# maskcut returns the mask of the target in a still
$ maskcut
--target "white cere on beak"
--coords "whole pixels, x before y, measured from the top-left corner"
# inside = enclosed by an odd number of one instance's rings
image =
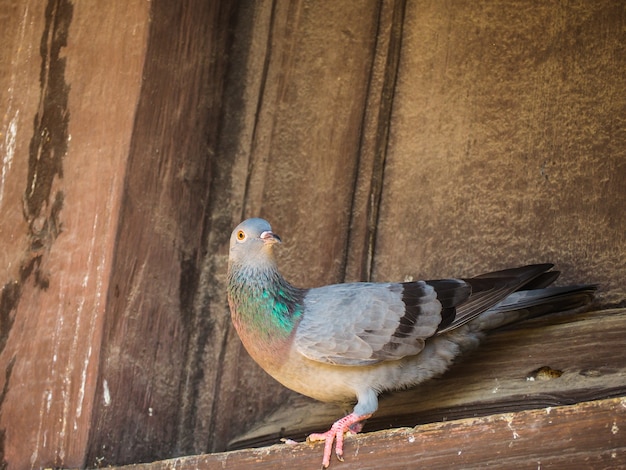
[[[281,243],[281,240],[279,236],[274,233],[270,231],[265,231],[260,234],[260,238],[265,242],[268,243]]]

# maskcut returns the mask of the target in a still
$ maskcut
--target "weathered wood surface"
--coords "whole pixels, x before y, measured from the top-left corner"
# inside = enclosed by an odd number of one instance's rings
[[[197,260],[205,256],[204,238],[211,158],[215,152],[224,74],[231,2],[200,2],[132,1],[113,6],[51,0],[46,3],[2,1],[0,80],[3,105],[0,186],[0,247],[2,296],[0,303],[0,462],[12,468],[98,465],[103,462],[130,462],[175,456],[184,441],[185,416],[193,416],[183,397],[193,322],[190,317],[199,271]]]
[[[286,235],[308,245],[309,249],[300,259],[309,263],[306,271],[290,271],[296,282],[320,284],[336,281],[343,277],[346,245],[362,121],[378,21],[378,2],[297,2],[253,2],[239,11],[239,18],[247,26],[235,40],[232,63],[241,64],[225,93],[225,119],[231,124],[225,130],[213,181],[212,221],[208,236],[208,252],[220,255],[207,257],[199,303],[203,308],[195,313],[199,317],[211,317],[200,324],[206,343],[199,345],[200,366],[205,373],[192,385],[198,389],[195,407],[201,418],[195,421],[193,451],[214,450],[224,449],[229,439],[283,402],[292,393],[278,386],[250,360],[230,325],[224,294],[228,237],[234,225],[247,216],[266,215],[279,227],[290,226],[292,230]],[[285,250],[289,258],[300,257],[295,251],[300,243],[290,243]]]
[[[132,1],[106,7],[66,0],[30,1],[0,0],[0,287],[0,459],[15,467],[126,463],[222,449],[296,395],[282,388],[251,362],[230,326],[224,292],[228,236],[233,226],[248,215],[266,216],[285,240],[279,259],[287,277],[302,286],[357,279],[390,280],[461,275],[532,261],[553,261],[564,271],[564,282],[598,282],[600,306],[619,305],[626,297],[623,280],[626,257],[626,94],[626,8],[620,0],[587,0],[568,5],[527,0],[513,3],[376,0],[365,2],[294,0],[287,2]]]
[[[265,215],[285,241],[279,251],[279,262],[287,278],[305,287],[341,280],[371,279],[380,281],[473,274],[518,263],[553,261],[564,271],[563,282],[598,282],[600,302],[619,305],[626,296],[623,282],[626,259],[626,166],[626,116],[625,77],[626,14],[622,2],[581,2],[573,9],[530,1],[493,7],[489,2],[379,2],[375,43],[368,39],[373,30],[365,4],[303,1],[277,5],[257,4],[243,16],[256,22],[249,36],[237,36],[241,61],[249,65],[239,83],[248,94],[242,106],[239,86],[226,91],[227,120],[242,126],[224,139],[220,192],[232,210],[230,218],[210,227],[209,252],[226,253],[227,232],[244,216]],[[197,430],[198,440],[212,442],[208,450],[219,450],[235,430],[255,426],[259,418],[297,396],[275,383],[252,363],[233,333],[218,328],[207,334],[213,351],[203,356],[205,378],[199,388],[212,391],[199,399],[206,428]],[[206,304],[212,318],[228,329],[224,297],[226,257],[210,259],[206,269],[211,301]],[[356,65],[371,65],[368,88],[363,90]],[[351,160],[355,133],[360,133],[357,165]],[[354,95],[340,95],[344,81],[350,80]],[[363,124],[347,115],[361,108]],[[220,344],[225,344],[219,364],[213,362]],[[205,431],[215,422],[213,437]]]
[[[193,437],[193,425],[198,413],[193,400],[199,390],[187,387],[188,381],[201,374],[195,360],[196,349],[189,347],[191,342],[203,349],[205,338],[199,334],[193,311],[201,261],[206,255],[204,244],[208,213],[207,203],[211,197],[212,156],[216,149],[225,73],[231,11],[234,3],[197,0],[173,3],[166,0],[151,1],[150,21],[141,95],[137,107],[119,221],[119,229],[108,293],[108,313],[104,326],[101,365],[96,392],[98,399],[108,393],[110,401],[97,399],[86,463],[90,465],[118,462],[148,461],[185,452],[186,442]]]
[[[430,424],[411,428],[401,428],[346,437],[344,449],[344,462],[331,461],[330,469],[398,469],[421,468],[471,469],[475,468],[556,469],[616,469],[626,467],[626,439],[623,434],[626,426],[626,397],[621,397],[566,406],[555,407]],[[122,467],[129,470],[202,469],[315,469],[320,467],[322,444],[299,444],[280,444],[269,447],[187,457],[150,464]]]
[[[379,411],[367,423],[363,431],[369,431],[477,416],[499,412],[513,412],[540,407],[574,404],[579,402],[626,395],[626,355],[621,353],[626,335],[626,309],[582,313],[577,315],[566,314],[529,321],[515,328],[492,333],[478,349],[455,365],[448,373],[411,390],[387,395],[381,399]],[[277,443],[281,438],[302,439],[311,433],[325,430],[344,412],[335,406],[327,405],[302,397],[296,397],[262,421],[247,433],[231,441],[230,448],[237,449]],[[553,378],[541,371],[535,379],[536,371],[543,368],[559,372]]]
[[[624,2],[607,0],[566,3],[529,1],[496,3],[488,1],[444,3],[439,1],[407,1],[400,62],[394,101],[372,272],[375,279],[471,274],[489,268],[527,262],[551,260],[564,271],[563,282],[586,280],[601,283],[602,298],[611,303],[625,299],[626,233],[623,213],[626,206],[626,97],[626,6]]]
[[[94,395],[98,378],[104,317],[107,311],[107,299],[127,157],[132,134],[135,104],[139,99],[149,5],[142,1],[95,5],[83,2],[3,0],[0,5],[0,242],[0,466],[15,469],[83,465],[92,425],[93,402],[102,402],[103,394]]]

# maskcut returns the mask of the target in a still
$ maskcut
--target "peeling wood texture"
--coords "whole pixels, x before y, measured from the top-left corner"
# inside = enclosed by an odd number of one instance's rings
[[[565,462],[570,458],[608,468],[624,456],[618,433],[597,446],[611,416],[623,420],[622,402],[607,399],[625,395],[623,354],[626,250],[626,6],[619,0],[584,0],[569,3],[522,0],[518,2],[385,0],[350,2],[300,0],[270,1],[133,0],[103,5],[65,0],[0,0],[0,409],[0,468],[89,467],[145,462],[274,442],[284,428],[297,437],[337,418],[337,409],[299,397],[276,383],[248,358],[231,326],[224,294],[228,239],[231,229],[246,216],[264,216],[284,239],[278,258],[283,272],[295,285],[312,286],[341,281],[463,276],[530,262],[554,262],[563,272],[561,283],[597,283],[600,287],[594,312],[535,321],[491,336],[484,346],[442,380],[388,398],[368,425],[370,430],[510,411],[533,441],[511,440],[501,418],[477,418],[476,452],[487,452],[489,465],[505,462]],[[319,451],[301,446],[194,458],[182,462],[254,461],[300,455],[317,466]],[[391,450],[414,452],[402,431],[361,436],[350,442],[371,442],[390,461]],[[526,409],[568,403],[553,443],[536,450],[549,428],[545,412]],[[453,449],[444,432],[467,429],[468,422],[428,425],[443,448]],[[544,365],[564,372],[557,380],[529,382],[524,377]],[[488,452],[478,440],[492,430],[506,437],[500,450]],[[568,448],[567,426],[589,435]],[[458,455],[458,465],[475,466],[470,449]],[[359,443],[357,462],[374,465]],[[457,459],[443,450],[432,458]]]
[[[0,134],[0,283],[2,287],[0,305],[0,374],[3,393],[0,411],[0,453],[8,468],[38,468],[46,466],[82,466],[91,426],[109,284],[127,156],[133,128],[134,107],[139,95],[148,12],[144,1],[132,1],[118,5],[97,6],[60,0],[45,2],[2,1],[0,20],[0,102],[2,106]],[[133,27],[118,28],[133,16]]]
[[[626,464],[626,439],[622,436],[626,425],[626,402],[624,397],[514,413],[507,413],[420,426],[413,428],[402,428],[346,437],[343,462],[331,461],[331,469],[340,470],[344,468],[373,469],[439,468],[453,469],[498,468],[535,469],[539,468],[570,469],[623,468]],[[270,447],[187,457],[144,465],[134,465],[126,468],[135,470],[188,469],[292,469],[319,468],[322,449],[322,444],[311,445],[300,443],[275,445]]]

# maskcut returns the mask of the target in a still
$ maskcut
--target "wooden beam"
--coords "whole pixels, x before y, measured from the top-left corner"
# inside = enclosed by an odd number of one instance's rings
[[[34,1],[2,0],[0,26],[0,159],[0,468],[33,468],[65,466],[84,467],[95,402],[102,402],[102,393],[96,394],[106,299],[119,220],[118,215],[136,104],[140,93],[149,5],[143,0],[133,0],[119,4],[88,4],[66,0]]]
[[[331,461],[330,469],[339,470],[350,468],[371,469],[435,468],[457,469],[480,468],[552,469],[591,468],[620,468],[626,464],[626,396],[618,398],[587,402],[569,406],[554,407],[429,424],[412,428],[400,428],[346,437],[344,452],[345,463]],[[262,448],[186,457],[148,464],[133,465],[132,470],[199,469],[270,469],[318,469],[321,462],[322,444],[280,444]]]
[[[192,0],[172,3],[166,0],[153,0],[150,4],[150,18],[142,86],[136,112],[119,217],[119,225],[107,298],[107,314],[103,332],[102,349],[87,461],[88,466],[147,461],[179,454],[193,437],[194,405],[198,390],[187,386],[189,377],[199,374],[191,345],[206,338],[196,336],[198,320],[194,315],[194,304],[203,257],[211,174],[211,154],[216,152],[231,18],[237,2],[211,2]]]

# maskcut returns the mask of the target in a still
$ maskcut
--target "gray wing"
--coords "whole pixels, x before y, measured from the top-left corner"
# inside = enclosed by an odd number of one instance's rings
[[[446,300],[439,301],[434,287],[422,281],[405,283],[357,283],[332,285],[308,290],[303,300],[304,312],[295,334],[294,343],[297,350],[307,358],[321,362],[343,365],[367,365],[417,354],[424,348],[425,340],[434,335],[446,312]],[[449,292],[454,292],[454,301],[449,303],[455,305],[469,296],[470,288],[462,280],[447,280]]]

